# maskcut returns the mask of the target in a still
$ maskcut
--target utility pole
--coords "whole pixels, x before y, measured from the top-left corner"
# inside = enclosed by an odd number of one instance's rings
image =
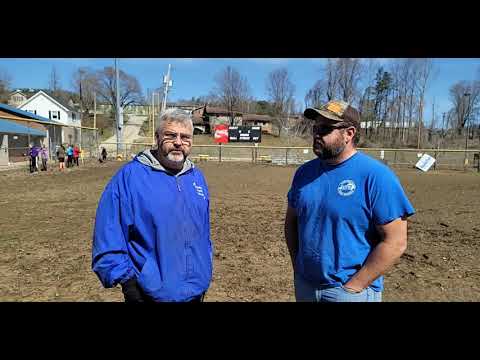
[[[99,150],[98,141],[98,130],[96,127],[96,93],[94,90],[94,121],[93,125],[95,133],[95,144],[96,150],[94,151],[98,151]],[[99,156],[96,158],[100,158],[100,153]]]
[[[154,98],[155,93],[153,90],[152,95],[152,130],[152,148],[155,142],[155,120],[154,122],[155,117],[155,113]]]
[[[164,85],[163,103],[162,104],[161,112],[164,112],[166,108],[167,98],[169,87],[172,87],[173,83],[171,79],[170,71],[171,69],[171,64],[169,64],[168,67],[168,71],[166,76],[165,76],[163,81]]]
[[[115,65],[116,79],[115,83],[116,91],[116,127],[117,149],[117,158],[120,153],[121,147],[120,149],[120,144],[123,140],[122,132],[123,128],[123,120],[121,111],[120,106],[120,100],[119,77],[119,70],[117,65],[117,61],[115,58]]]
[[[467,153],[468,147],[468,132],[469,134],[468,128],[468,124],[470,108],[470,98],[471,94],[467,92],[463,95],[467,98],[467,109],[465,117],[464,128],[466,130],[465,133],[465,151],[464,166],[467,167],[468,165],[468,151]]]

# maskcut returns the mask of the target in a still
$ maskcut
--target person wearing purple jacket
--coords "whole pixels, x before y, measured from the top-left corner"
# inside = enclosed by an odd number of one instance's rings
[[[31,146],[28,154],[30,157],[30,173],[32,173],[36,171],[38,171],[37,164],[37,157],[39,153],[39,151],[38,147],[34,146]]]

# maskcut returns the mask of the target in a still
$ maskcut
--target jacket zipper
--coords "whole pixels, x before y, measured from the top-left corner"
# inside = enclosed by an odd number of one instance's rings
[[[181,192],[181,189],[179,184],[179,180],[177,176],[175,176],[177,187],[179,192]]]

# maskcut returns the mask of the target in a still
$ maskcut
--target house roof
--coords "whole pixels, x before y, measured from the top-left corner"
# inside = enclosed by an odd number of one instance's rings
[[[59,125],[64,125],[60,123],[38,115],[25,111],[21,110],[17,108],[6,104],[0,103],[0,109],[18,116],[36,120],[50,124]]]
[[[75,111],[77,110],[71,108],[71,107],[64,103],[64,101],[56,99],[52,97],[51,92],[42,90],[40,90],[26,101],[20,105],[23,107],[34,99],[42,95],[46,96],[45,97],[59,106],[64,108],[67,111]]]
[[[66,108],[70,111],[74,112],[78,111],[76,109],[71,107],[68,103],[69,102],[64,100],[66,99],[61,99],[57,97],[54,97],[53,93],[50,91],[42,90],[45,94],[49,95],[52,99],[56,100],[57,102]]]
[[[1,119],[0,117],[0,133],[19,134],[24,135],[41,136],[45,137],[46,136],[46,132],[37,129],[31,128],[9,121],[6,119]]]
[[[272,122],[273,119],[268,115],[250,114],[243,114],[242,119],[244,121],[259,121]]]
[[[218,107],[214,107],[210,106],[207,105],[205,108],[205,112],[208,114],[228,115],[231,113],[226,109]],[[234,111],[235,115],[242,115],[242,113],[238,111]]]

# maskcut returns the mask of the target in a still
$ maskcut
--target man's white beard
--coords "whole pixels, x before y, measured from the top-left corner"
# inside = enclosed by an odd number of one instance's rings
[[[178,152],[178,154],[174,154],[171,152],[169,152],[166,157],[169,161],[177,163],[182,163],[185,161],[185,157],[183,153],[182,152]]]
[[[170,152],[165,157],[170,164],[171,167],[177,169],[181,169],[183,166],[184,161],[185,163],[185,156],[182,151],[177,154],[172,154],[174,153]]]

